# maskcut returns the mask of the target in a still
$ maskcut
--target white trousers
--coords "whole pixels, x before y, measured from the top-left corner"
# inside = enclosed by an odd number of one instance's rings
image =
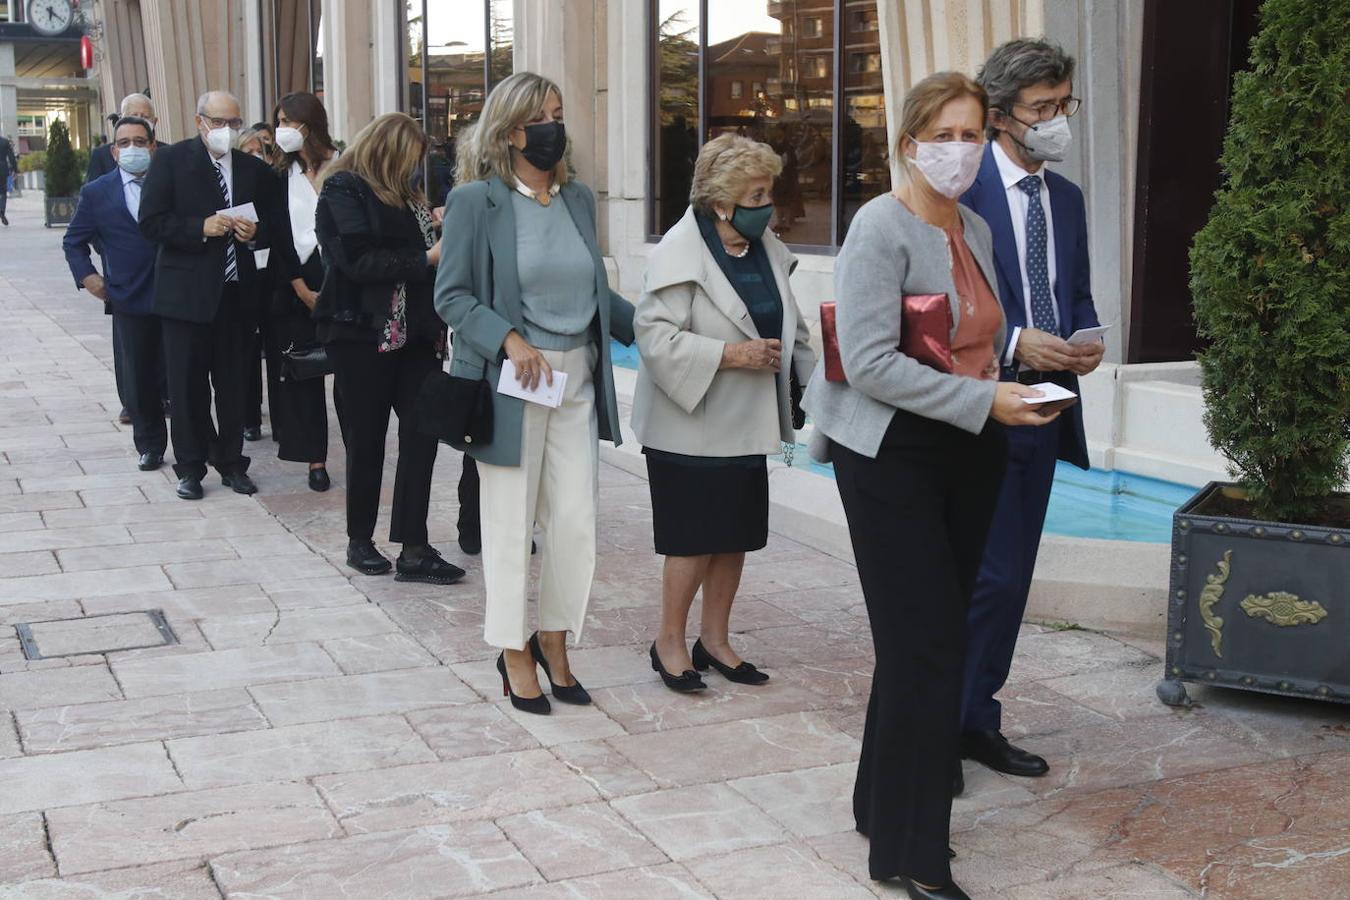
[[[596,556],[596,520],[598,481],[598,434],[592,373],[599,354],[596,347],[590,345],[570,351],[541,351],[554,370],[568,373],[563,403],[555,409],[526,401],[523,414],[521,464],[515,467],[480,464],[482,555],[486,595],[485,640],[494,647],[523,650],[532,630],[528,627],[527,602],[531,563],[531,543],[536,523],[541,530],[538,631],[571,631],[576,639],[580,637],[594,575]]]

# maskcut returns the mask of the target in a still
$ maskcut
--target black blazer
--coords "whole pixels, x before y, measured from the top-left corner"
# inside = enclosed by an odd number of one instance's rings
[[[272,173],[275,179],[272,214],[270,218],[271,251],[268,263],[268,271],[275,285],[269,312],[273,315],[310,315],[310,311],[296,295],[291,283],[296,278],[302,278],[311,290],[319,290],[323,284],[324,274],[320,252],[315,252],[302,264],[296,251],[289,207],[290,177],[306,177],[289,173],[277,174],[273,168]]]
[[[408,207],[391,207],[380,201],[363,178],[346,171],[333,174],[324,182],[318,202],[316,228],[323,258],[324,280],[313,318],[377,331],[383,329],[391,310],[391,298],[398,282],[406,283],[408,324],[411,332],[432,333],[443,327],[432,306],[432,288],[436,269],[427,265],[427,250],[421,227]]]
[[[154,312],[162,317],[207,324],[215,319],[224,283],[227,241],[234,241],[233,235],[203,239],[203,221],[224,207],[215,168],[203,142],[196,137],[157,149],[143,187],[138,221],[143,236],[159,245],[156,272]],[[253,321],[257,314],[256,269],[252,250],[267,248],[275,179],[264,162],[232,149],[233,206],[254,202],[260,219],[254,241],[246,243],[235,241],[235,254],[240,283],[240,301],[247,321]]]
[[[13,172],[17,172],[17,161],[11,143],[7,138],[0,136],[0,176],[6,177]]]
[[[89,183],[99,177],[117,169],[117,165],[113,157],[111,143],[107,142],[93,149],[85,177],[85,184]]]

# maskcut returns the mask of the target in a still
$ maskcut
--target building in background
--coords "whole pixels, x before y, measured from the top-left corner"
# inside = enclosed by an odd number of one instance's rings
[[[15,141],[16,153],[45,150],[49,126],[56,118],[66,121],[74,148],[88,148],[103,130],[96,81],[88,76],[81,57],[81,41],[86,29],[86,9],[72,0],[0,0],[0,130]]]

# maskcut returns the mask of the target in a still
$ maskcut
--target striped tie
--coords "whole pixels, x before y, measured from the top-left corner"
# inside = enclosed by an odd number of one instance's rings
[[[238,274],[235,243],[232,235],[227,235],[225,278],[226,282],[238,282]],[[221,165],[217,161],[215,168],[219,187],[226,207],[230,205],[229,191]]]

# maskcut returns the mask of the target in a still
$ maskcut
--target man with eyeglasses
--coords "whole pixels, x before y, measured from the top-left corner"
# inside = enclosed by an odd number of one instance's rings
[[[120,394],[131,423],[141,471],[158,469],[164,458],[168,436],[163,414],[161,324],[153,312],[154,269],[157,247],[140,233],[138,222],[145,176],[156,148],[153,124],[141,117],[121,116],[113,136],[111,154],[117,168],[85,185],[62,245],[76,285],[105,303],[113,317],[114,354]],[[104,272],[100,275],[92,262],[91,249],[97,246]]]
[[[196,120],[197,136],[160,149],[146,179],[140,210],[140,231],[159,246],[153,309],[161,317],[172,414],[171,425],[179,498],[200,500],[208,463],[220,473],[224,485],[239,493],[254,494],[257,489],[247,472],[250,460],[242,453],[247,380],[248,324],[257,321],[254,250],[267,248],[267,221],[258,217],[271,209],[273,178],[265,163],[234,149],[242,123],[239,100],[227,92],[213,91],[199,97]],[[224,213],[252,202],[255,215]],[[215,422],[210,413],[214,388]]]
[[[158,124],[153,104],[148,95],[141,93],[132,93],[124,97],[121,101],[118,114],[109,116],[114,134],[118,122],[122,116],[134,116],[146,120],[152,127],[157,128]],[[86,184],[114,170],[117,166],[113,155],[111,143],[104,143],[92,151],[85,179]]]
[[[1090,285],[1086,212],[1081,189],[1045,166],[1065,159],[1071,140],[1069,121],[1082,104],[1072,94],[1075,60],[1060,48],[1045,41],[1021,39],[997,47],[980,70],[977,80],[989,94],[988,143],[976,182],[961,200],[986,220],[992,232],[999,293],[1009,328],[1001,361],[1001,379],[1031,385],[1049,381],[1078,393],[1078,377],[1094,371],[1104,357],[1104,344],[1072,345],[1065,340],[1076,330],[1099,325]],[[1057,461],[1061,459],[1087,470],[1089,466],[1081,408],[1075,404],[1049,426],[1009,428],[1007,468],[968,615],[968,639],[963,706],[963,755],[1004,773],[1039,777],[1049,771],[1046,760],[1010,744],[1002,733],[1001,706],[994,698],[1007,679],[1032,579]]]

